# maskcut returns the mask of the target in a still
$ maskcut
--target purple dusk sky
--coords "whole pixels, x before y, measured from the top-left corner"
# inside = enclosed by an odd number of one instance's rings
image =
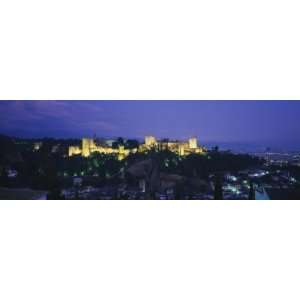
[[[280,145],[286,144],[300,147],[300,101],[0,101],[0,133],[10,135],[22,137],[80,137],[97,135],[99,137],[115,137],[119,136],[141,138],[145,135],[153,135],[157,137],[166,137],[176,139],[185,139],[192,136],[197,136],[200,142],[213,142],[272,143]]]

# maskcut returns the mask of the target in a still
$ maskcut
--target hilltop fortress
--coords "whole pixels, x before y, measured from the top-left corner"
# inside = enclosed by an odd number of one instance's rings
[[[124,146],[120,146],[116,149],[109,146],[103,145],[97,145],[94,140],[95,139],[83,138],[81,147],[77,146],[70,146],[69,149],[69,156],[78,155],[80,154],[85,157],[89,157],[92,153],[96,152],[106,154],[114,154],[118,155],[118,159],[121,160],[125,158],[130,153],[136,153],[138,149],[137,148],[133,149],[125,149],[125,147]]]
[[[197,138],[191,138],[186,142],[165,140],[157,141],[155,137],[151,136],[145,136],[145,143],[138,146],[140,147],[131,149],[127,149],[123,146],[119,146],[118,148],[113,148],[107,145],[97,145],[94,139],[84,138],[83,137],[81,146],[70,146],[68,156],[81,155],[85,157],[89,157],[92,153],[96,152],[106,154],[116,154],[119,160],[123,159],[131,153],[141,152],[145,152],[154,149],[163,150],[167,149],[178,154],[178,155],[183,156],[192,153],[201,153],[206,152],[204,148],[197,145]]]

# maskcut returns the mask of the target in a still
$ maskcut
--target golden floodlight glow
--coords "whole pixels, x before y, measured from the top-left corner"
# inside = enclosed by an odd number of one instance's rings
[[[80,154],[85,157],[89,157],[94,152],[106,154],[116,154],[119,160],[123,159],[131,153],[144,152],[154,148],[165,150],[167,149],[171,151],[176,153],[181,156],[192,153],[202,153],[206,150],[202,147],[197,147],[197,138],[191,138],[186,142],[181,142],[157,141],[155,137],[151,136],[145,136],[145,143],[140,145],[138,148],[131,149],[127,149],[123,146],[119,146],[117,149],[107,146],[98,146],[93,139],[83,138],[81,148],[78,146],[70,146],[68,151],[69,157]]]
[[[192,149],[197,149],[197,139],[195,138],[190,138],[189,141],[189,148]]]
[[[155,137],[151,136],[145,136],[145,145],[148,146],[152,146],[156,145],[157,142],[156,141]]]

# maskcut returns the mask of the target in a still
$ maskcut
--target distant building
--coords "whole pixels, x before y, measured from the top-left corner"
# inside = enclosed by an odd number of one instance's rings
[[[34,150],[36,151],[40,150],[40,149],[42,146],[42,142],[35,142],[34,145]]]
[[[116,149],[106,145],[97,145],[94,140],[95,139],[83,138],[82,141],[81,147],[79,146],[70,146],[68,152],[69,156],[77,155],[81,155],[85,157],[89,157],[92,153],[115,154],[117,155],[119,160],[123,159],[132,152],[133,153],[137,152],[137,149],[125,149],[124,146],[120,146]]]
[[[197,139],[196,138],[193,138],[189,139],[189,148],[192,149],[196,149],[197,147]]]
[[[53,152],[51,153],[57,153],[59,149],[60,145],[61,144],[58,144],[53,146],[51,151]]]
[[[9,178],[13,178],[17,177],[18,173],[16,170],[12,169],[8,169],[7,173],[9,174],[7,174]]]
[[[156,137],[150,136],[145,136],[145,144],[147,147],[151,147],[156,145],[157,143],[156,139],[154,138]]]
[[[69,156],[78,155],[82,153],[80,152],[82,152],[80,147],[78,146],[70,146],[69,149]]]
[[[171,151],[176,153],[181,156],[192,153],[201,153],[206,150],[202,147],[198,147],[196,138],[190,138],[187,142],[173,141],[165,141],[167,140],[157,141],[154,136],[145,136],[145,142],[137,148],[131,149],[127,149],[123,146],[120,146],[116,149],[111,147],[107,145],[97,145],[94,139],[83,138],[81,147],[77,146],[69,146],[69,156],[77,155],[81,155],[85,157],[89,156],[95,152],[106,154],[116,154],[119,160],[123,159],[131,153],[142,152],[148,151],[153,148],[162,149],[167,149]]]
[[[177,141],[172,141],[164,140],[158,141],[152,136],[146,136],[145,139],[145,143],[141,145],[140,146],[138,151],[143,152],[152,148],[155,147],[162,150],[167,149],[178,154],[178,155],[183,156],[187,154],[194,153],[201,153],[205,151],[206,150],[202,147],[198,147],[196,138],[190,138],[187,142]]]

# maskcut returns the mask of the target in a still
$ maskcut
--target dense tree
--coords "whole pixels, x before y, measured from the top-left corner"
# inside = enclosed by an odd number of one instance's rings
[[[139,142],[137,140],[133,139],[128,139],[130,140],[127,140],[125,144],[125,148],[130,149],[138,148],[139,146]]]
[[[47,199],[50,200],[63,200],[65,199],[63,195],[61,194],[61,190],[58,188],[54,188],[50,190],[47,195]]]
[[[253,182],[250,182],[250,187],[248,199],[251,200],[255,200],[255,192]]]
[[[9,184],[9,178],[7,172],[7,171],[4,167],[1,172],[0,179],[0,186],[2,186],[7,187]]]
[[[177,184],[176,182],[175,188],[175,192],[174,194],[175,200],[182,200],[184,197],[184,186],[182,182],[178,182]]]
[[[26,187],[49,191],[49,198],[58,198],[58,194],[63,187],[70,187],[73,183],[73,175],[83,177],[83,185],[103,186],[108,185],[114,186],[121,182],[121,171],[140,161],[151,161],[151,167],[146,175],[146,189],[151,198],[155,198],[155,193],[160,190],[159,180],[161,173],[176,174],[188,179],[183,186],[177,185],[175,189],[175,197],[180,198],[187,194],[192,185],[187,188],[188,180],[208,180],[210,173],[235,172],[251,167],[261,165],[264,161],[248,155],[235,154],[228,152],[219,151],[215,149],[202,155],[192,154],[181,156],[167,149],[161,149],[155,148],[142,152],[131,154],[120,162],[116,154],[110,154],[93,153],[90,157],[82,157],[81,155],[67,156],[68,146],[79,144],[80,140],[62,140],[48,139],[36,140],[4,138],[0,136],[0,169],[7,168],[17,169],[18,175],[16,179],[4,178],[2,173],[1,183],[9,181],[9,186],[16,187]],[[119,137],[115,143],[115,148],[122,144],[127,148],[134,148],[138,147],[138,141],[133,139],[125,141]],[[41,148],[37,151],[33,151],[35,142],[42,142]],[[297,178],[300,168],[293,168],[290,173]],[[127,182],[138,183],[133,177]],[[218,198],[222,198],[221,194],[220,189]],[[59,144],[58,151],[54,150]]]
[[[219,146],[214,146],[212,149],[212,151],[217,152],[219,151]]]
[[[214,199],[217,200],[222,200],[223,198],[223,193],[221,177],[220,175],[216,175],[215,177],[214,190]]]
[[[118,137],[120,138],[116,138],[118,139],[112,143],[112,148],[118,149],[117,148],[120,146],[124,146],[124,139],[122,137]]]

